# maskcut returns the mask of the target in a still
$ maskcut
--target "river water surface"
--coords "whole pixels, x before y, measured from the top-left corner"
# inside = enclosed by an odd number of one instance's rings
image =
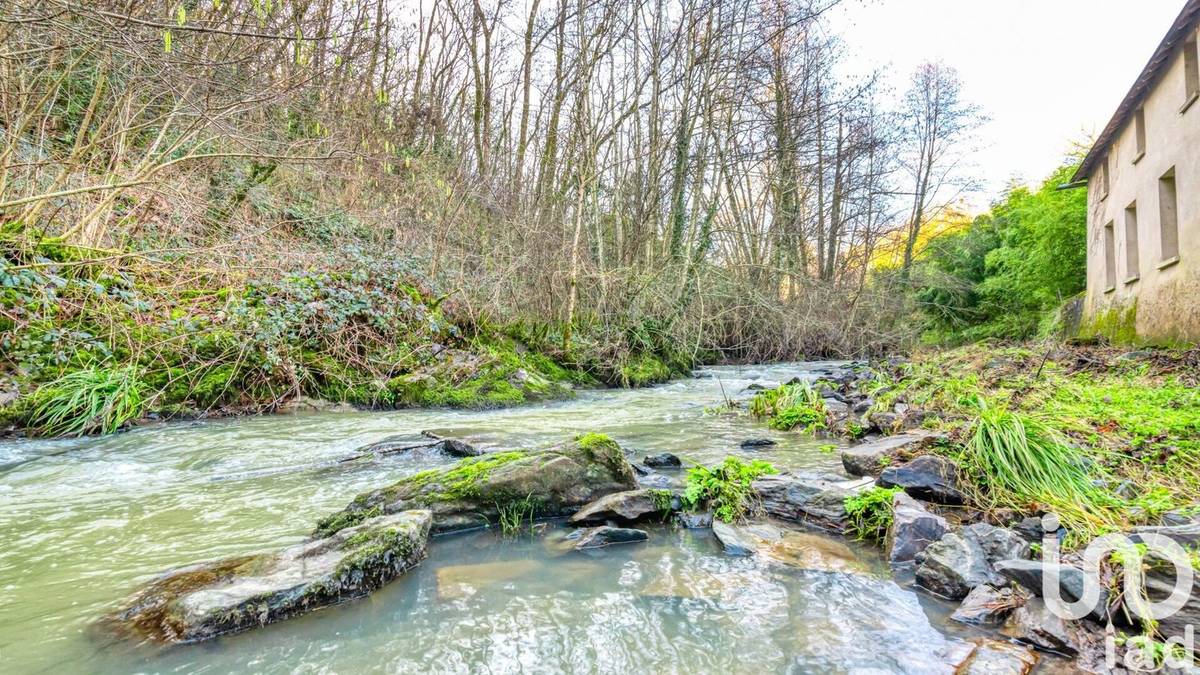
[[[946,655],[964,644],[943,623],[945,608],[895,582],[872,550],[851,545],[856,570],[806,569],[725,555],[709,532],[653,528],[648,543],[559,556],[543,537],[504,541],[492,531],[438,538],[422,566],[370,597],[210,643],[159,648],[116,639],[96,628],[96,621],[140,584],[172,567],[214,558],[282,547],[302,540],[319,517],[342,507],[358,493],[451,460],[420,453],[368,463],[337,464],[360,447],[392,435],[434,430],[488,449],[547,446],[585,430],[607,433],[637,455],[672,451],[687,462],[714,463],[731,454],[767,459],[782,469],[837,471],[841,465],[822,440],[797,433],[774,433],[746,418],[706,413],[705,408],[741,394],[752,381],[769,386],[796,376],[812,378],[827,363],[705,368],[698,376],[647,389],[588,391],[569,401],[488,412],[436,410],[273,416],[151,426],[103,438],[0,443],[0,673],[186,673],[665,672],[947,673]],[[739,441],[767,435],[779,443],[763,450],[739,450]]]

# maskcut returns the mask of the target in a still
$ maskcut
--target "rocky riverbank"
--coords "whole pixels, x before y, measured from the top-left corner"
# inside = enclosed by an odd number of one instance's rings
[[[1167,670],[1191,656],[1175,643],[1200,616],[1200,595],[1192,594],[1177,612],[1154,621],[1143,610],[1149,601],[1165,598],[1177,578],[1171,566],[1146,555],[1151,538],[1179,543],[1183,566],[1194,566],[1200,525],[1196,455],[1200,416],[1197,352],[1128,351],[1060,346],[1040,350],[977,347],[866,366],[857,363],[812,383],[794,382],[754,393],[747,409],[776,427],[821,434],[840,434],[859,442],[839,452],[847,475],[871,478],[875,487],[847,498],[852,528],[860,536],[878,538],[892,564],[912,568],[918,589],[962,603],[953,620],[995,628],[997,635],[1044,652],[1068,656],[1085,672],[1125,672],[1127,662]],[[1099,598],[1076,619],[1065,618],[1042,594],[1051,587],[1067,602],[1079,601],[1090,584]],[[1102,535],[1123,535],[1116,548],[1091,558],[1084,552]]]

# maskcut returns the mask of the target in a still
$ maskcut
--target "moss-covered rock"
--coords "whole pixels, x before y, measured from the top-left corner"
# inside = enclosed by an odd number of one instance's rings
[[[163,642],[195,642],[285,619],[375,591],[424,559],[432,519],[430,511],[413,510],[367,519],[348,519],[334,535],[310,540],[276,553],[242,556],[177,569],[156,580],[130,598],[106,621],[122,634]]]
[[[464,459],[454,466],[421,472],[384,488],[361,494],[346,508],[321,520],[316,531],[317,536],[326,536],[378,513],[387,514],[417,508],[429,509],[433,514],[433,530],[442,532],[485,526],[499,522],[501,513],[512,503],[519,501],[532,506],[533,517],[551,517],[569,515],[582,506],[604,495],[637,488],[633,471],[620,448],[613,440],[601,434],[584,434],[573,441],[545,451],[536,452],[522,450],[487,454]]]

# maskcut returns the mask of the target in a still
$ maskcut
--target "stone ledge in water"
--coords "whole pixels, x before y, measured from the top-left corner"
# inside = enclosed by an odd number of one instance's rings
[[[900,454],[924,448],[939,439],[945,438],[944,434],[936,434],[926,431],[914,431],[908,433],[890,436],[874,441],[864,443],[841,450],[840,455],[844,470],[852,476],[879,476],[883,469],[891,465]]]
[[[849,518],[844,505],[845,498],[855,493],[832,481],[817,477],[789,475],[772,475],[760,478],[752,483],[752,488],[758,496],[766,513],[782,520],[802,523],[843,534],[849,526]]]
[[[514,508],[523,518],[568,516],[582,506],[610,493],[631,490],[637,487],[633,471],[622,450],[612,439],[600,434],[583,434],[571,442],[540,452],[522,450],[493,453],[467,458],[450,467],[425,471],[405,478],[387,487],[361,494],[346,508],[319,521],[315,536],[326,536],[371,517],[416,508],[426,508],[433,512],[433,531],[444,532],[480,527],[500,522],[501,512]]]
[[[430,511],[408,511],[370,520],[326,538],[307,541],[274,554],[242,556],[185,567],[161,576],[135,595],[109,619],[118,631],[161,642],[196,642],[282,620],[375,591],[424,559],[431,522]]]

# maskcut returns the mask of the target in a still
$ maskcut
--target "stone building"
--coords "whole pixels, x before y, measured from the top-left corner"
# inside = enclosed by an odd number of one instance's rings
[[[1200,52],[1197,45],[1200,0],[1188,1],[1076,173],[1072,185],[1088,185],[1087,288],[1080,331],[1084,335],[1104,335],[1116,341],[1161,343],[1200,342],[1200,102]]]

